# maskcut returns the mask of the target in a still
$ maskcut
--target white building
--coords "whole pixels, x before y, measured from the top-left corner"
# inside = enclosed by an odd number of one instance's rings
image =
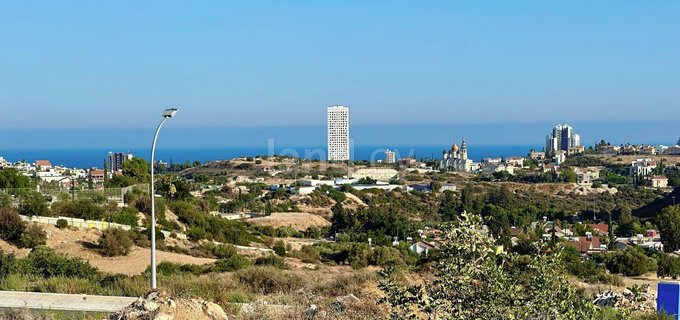
[[[576,147],[581,146],[580,137],[578,134],[574,133],[573,129],[571,126],[564,124],[557,124],[553,129],[552,133],[546,137],[546,148],[545,150],[546,154],[554,154],[556,151],[561,150],[568,151],[572,148]]]
[[[345,161],[350,160],[349,143],[349,108],[344,106],[328,106],[327,111],[328,148],[328,161]]]
[[[450,150],[443,150],[442,156],[442,160],[440,162],[440,169],[444,169],[454,171],[472,172],[475,168],[474,164],[472,160],[468,159],[467,144],[463,138],[460,149],[454,141],[454,143]]]
[[[395,152],[388,149],[386,149],[385,154],[385,163],[392,164],[396,163],[396,154]]]
[[[634,178],[645,177],[651,175],[657,166],[656,161],[650,158],[645,158],[643,159],[638,159],[631,163],[630,172],[630,176]]]

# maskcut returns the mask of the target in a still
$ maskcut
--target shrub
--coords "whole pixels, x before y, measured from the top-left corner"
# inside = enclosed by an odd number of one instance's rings
[[[0,209],[0,238],[7,241],[13,241],[18,239],[24,231],[26,227],[25,222],[21,218],[18,211],[15,208],[4,207]]]
[[[284,260],[280,257],[273,255],[269,255],[262,257],[258,257],[255,262],[255,265],[260,266],[272,266],[281,269],[285,269],[286,267]]]
[[[261,294],[286,293],[292,292],[303,287],[304,283],[303,279],[300,276],[292,274],[286,274],[282,271],[272,267],[253,267],[241,270],[236,272],[235,276],[241,284],[249,288],[253,291]]]
[[[206,232],[203,228],[197,227],[192,227],[187,233],[187,238],[192,241],[198,241],[204,239],[206,236]]]
[[[283,241],[279,240],[274,244],[273,248],[272,248],[275,253],[280,256],[286,256],[286,249],[285,245]]]
[[[19,246],[25,248],[33,248],[40,245],[45,245],[47,237],[47,233],[43,229],[42,227],[36,224],[32,224],[23,232],[19,240]]]
[[[221,259],[216,262],[213,268],[213,272],[230,272],[235,271],[251,266],[252,263],[246,257],[239,255],[234,255],[226,259]]]
[[[22,272],[28,274],[39,275],[46,278],[60,276],[66,277],[89,278],[99,275],[96,268],[92,267],[89,263],[79,258],[71,258],[54,252],[51,248],[44,246],[38,246],[32,250],[25,261]]]
[[[181,271],[180,265],[169,262],[162,262],[157,265],[157,273],[161,275],[170,276],[170,275],[179,274]]]
[[[213,247],[212,252],[217,258],[222,259],[227,259],[237,254],[237,250],[236,249],[233,245],[227,244],[222,244],[224,245],[220,245]]]
[[[111,213],[111,221],[115,223],[127,225],[132,226],[138,226],[138,212],[135,208],[127,207],[119,212]]]
[[[133,243],[130,233],[122,229],[116,228],[111,228],[103,231],[101,236],[99,240],[99,246],[101,247],[101,251],[103,255],[112,257],[113,256],[127,255],[129,253]]]
[[[44,196],[38,192],[32,191],[28,193],[21,196],[21,202],[19,206],[19,210],[23,215],[32,216],[50,216],[50,209]]]
[[[65,219],[58,219],[56,223],[56,227],[60,229],[64,229],[64,228],[68,227],[68,221]]]
[[[52,211],[56,217],[57,216],[73,217],[88,220],[98,220],[104,217],[106,213],[106,209],[98,205],[91,199],[83,199],[72,201],[60,201],[52,205]]]

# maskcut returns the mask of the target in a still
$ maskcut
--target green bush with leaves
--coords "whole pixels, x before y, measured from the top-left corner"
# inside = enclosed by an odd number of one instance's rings
[[[281,240],[280,240],[276,242],[272,248],[273,251],[279,256],[285,257],[286,255],[286,248],[285,243]]]
[[[42,245],[46,244],[47,234],[41,226],[36,224],[30,224],[26,229],[21,235],[19,239],[19,246],[23,248],[33,248]]]
[[[580,296],[569,283],[559,260],[559,254],[524,256],[515,253],[499,254],[496,249],[495,240],[487,233],[483,231],[483,217],[464,212],[452,227],[447,228],[444,234],[445,244],[441,249],[434,282],[414,286],[404,285],[394,277],[394,269],[389,268],[384,271],[385,278],[381,281],[380,286],[385,295],[382,301],[390,306],[392,317],[400,319],[425,319],[429,317],[445,319],[550,319],[558,315],[560,319],[590,319],[599,318],[598,314],[599,310],[589,301]]]
[[[18,211],[16,209],[8,207],[2,207],[0,210],[0,238],[6,241],[14,241],[19,239],[19,238],[26,228],[26,224],[21,218]]]
[[[217,261],[212,269],[215,272],[231,272],[243,269],[252,265],[251,261],[245,257],[240,255],[234,255],[226,259],[221,259]]]
[[[138,221],[139,219],[138,212],[135,208],[127,207],[119,211],[111,213],[110,217],[112,222],[120,224],[128,225],[134,227],[138,226]]]
[[[266,255],[268,256],[258,257],[255,261],[255,265],[258,266],[271,266],[275,267],[279,269],[285,269],[286,265],[283,259],[283,258],[273,255]]]
[[[64,228],[68,227],[68,221],[65,219],[58,219],[56,223],[56,227],[60,229],[64,229]]]
[[[50,216],[50,209],[48,205],[47,201],[43,195],[35,191],[31,191],[20,195],[20,199],[19,210],[21,214],[29,216]]]
[[[41,276],[47,278],[60,276],[64,277],[87,278],[97,277],[99,274],[96,269],[87,262],[79,258],[71,258],[64,255],[55,253],[53,249],[45,246],[38,246],[32,250],[23,264],[20,273]]]
[[[112,257],[115,256],[127,255],[130,251],[133,244],[133,241],[128,231],[118,228],[110,228],[103,231],[101,235],[99,240],[99,244],[101,251],[103,255]]]

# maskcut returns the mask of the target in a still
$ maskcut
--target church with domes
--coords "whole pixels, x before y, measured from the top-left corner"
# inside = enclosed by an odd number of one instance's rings
[[[462,139],[460,149],[455,141],[450,150],[444,149],[442,159],[440,162],[440,170],[458,171],[469,172],[473,172],[474,168],[474,162],[468,158],[467,147],[465,140],[466,139]]]

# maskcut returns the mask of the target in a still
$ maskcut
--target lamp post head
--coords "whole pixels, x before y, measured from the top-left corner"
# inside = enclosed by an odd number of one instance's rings
[[[171,118],[177,113],[178,109],[179,108],[167,108],[163,113],[163,117],[166,118]]]

